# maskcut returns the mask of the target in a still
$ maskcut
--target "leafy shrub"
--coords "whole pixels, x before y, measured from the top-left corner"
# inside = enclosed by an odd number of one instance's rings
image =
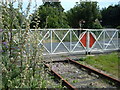
[[[45,75],[43,75],[44,73],[44,63],[42,57],[42,48],[41,50],[38,46],[39,40],[39,32],[35,30],[34,33],[30,33],[30,21],[27,19],[25,18],[29,18],[29,12],[30,8],[31,0],[29,2],[26,10],[24,11],[23,12],[22,5],[22,1],[19,1],[18,4],[18,8],[16,9],[14,9],[14,4],[18,1],[10,0],[4,0],[1,5],[2,9],[2,21],[1,25],[0,34],[2,33],[2,73],[2,88],[6,89],[13,88],[37,88],[35,87],[44,88],[46,87],[46,80],[44,79]],[[18,19],[22,16],[18,12],[18,11],[22,13],[24,17],[22,20]],[[24,31],[23,29],[22,31],[22,27],[25,27]],[[36,24],[35,29],[38,28]],[[13,28],[16,28],[16,30],[13,30]]]
[[[102,29],[102,27],[98,19],[97,18],[93,24],[93,29]]]
[[[102,28],[101,24],[97,23],[94,23],[93,25],[93,29],[102,29]]]
[[[115,27],[118,29],[120,29],[120,26]]]

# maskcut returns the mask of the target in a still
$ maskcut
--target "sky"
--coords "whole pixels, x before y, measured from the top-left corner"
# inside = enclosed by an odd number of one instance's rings
[[[90,0],[92,1],[97,1],[100,9],[105,8],[103,7],[108,7],[109,5],[113,5],[118,4],[118,3],[120,0]],[[80,0],[58,0],[62,2],[61,3],[63,7],[65,10],[66,11],[70,9],[71,8],[73,8],[77,1],[78,3]],[[31,9],[30,13],[32,13],[35,11],[32,11],[36,9],[32,7],[36,6],[35,5],[35,0],[31,0]],[[25,9],[28,4],[28,1],[30,0],[22,0],[23,2],[23,8]],[[37,8],[38,6],[43,4],[42,1],[43,0],[36,0],[37,4]],[[83,1],[84,1],[86,0],[81,0]],[[89,1],[89,0],[88,0],[88,1]]]

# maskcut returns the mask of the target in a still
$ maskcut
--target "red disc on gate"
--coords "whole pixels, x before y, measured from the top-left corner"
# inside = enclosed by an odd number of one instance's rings
[[[87,33],[83,32],[84,33],[80,34],[80,37],[82,37],[80,40],[84,47],[88,46],[87,45]],[[94,33],[89,33],[89,40],[90,38],[89,43],[89,44],[90,49],[95,42],[96,41]]]

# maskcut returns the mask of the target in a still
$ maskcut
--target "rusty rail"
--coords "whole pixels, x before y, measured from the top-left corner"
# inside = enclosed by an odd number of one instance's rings
[[[60,80],[62,80],[62,85],[66,86],[68,89],[73,90],[78,90],[76,88],[69,83],[58,74],[53,70],[51,70],[51,71],[55,77],[56,77]],[[47,64],[44,65],[48,68],[49,68],[49,65]]]
[[[114,78],[112,78],[112,77],[108,75],[98,71],[94,69],[87,66],[81,64],[69,58],[67,58],[69,61],[77,65],[79,65],[79,66],[84,68],[96,74],[109,80],[113,82],[119,87],[120,87],[120,80],[118,80]]]
[[[105,74],[94,69],[87,66],[81,64],[69,58],[67,58],[67,60],[62,61],[64,60],[60,61],[54,61],[51,63],[58,62],[71,62],[69,63],[74,64],[81,68],[81,67],[84,68],[90,72],[94,73],[98,75],[102,78],[104,78],[115,83],[115,87],[116,85],[119,89],[120,87],[120,80],[115,79],[106,74]],[[61,76],[53,70],[51,70],[51,71],[55,77],[56,77],[60,80],[62,80],[62,85],[67,87],[68,89],[73,90],[77,90],[77,88],[76,88],[68,82],[63,78],[61,77],[63,76]],[[49,68],[49,64],[45,64],[46,67]]]

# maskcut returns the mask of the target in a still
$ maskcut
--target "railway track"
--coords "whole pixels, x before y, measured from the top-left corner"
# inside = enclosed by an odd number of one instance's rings
[[[70,89],[85,88],[120,88],[120,81],[113,78],[105,74],[95,70],[91,68],[78,63],[78,62],[75,61],[70,59],[71,58],[67,58],[67,60],[56,61],[50,62],[44,65],[47,66],[45,67],[51,68],[51,72],[52,72],[54,76],[62,80],[62,84],[68,88]]]

